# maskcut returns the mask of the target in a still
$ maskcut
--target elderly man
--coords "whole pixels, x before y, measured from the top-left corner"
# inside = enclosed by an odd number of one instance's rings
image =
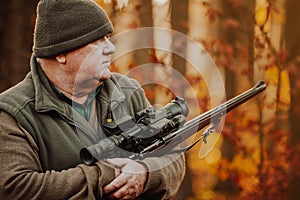
[[[82,164],[79,155],[80,150],[86,145],[95,143],[103,138],[102,127],[108,115],[108,110],[114,109],[115,118],[128,114],[134,117],[135,113],[149,105],[142,89],[136,81],[119,74],[110,72],[110,56],[115,50],[115,46],[109,41],[109,36],[113,31],[112,25],[103,9],[91,0],[42,0],[37,6],[37,18],[35,27],[33,52],[30,64],[31,70],[22,82],[0,95],[0,156],[1,160],[0,179],[0,199],[143,199],[170,199],[174,197],[183,179],[185,167],[183,155],[167,155],[160,158],[147,158],[143,160],[136,161],[126,158],[115,158],[105,161],[98,161],[90,166]]]

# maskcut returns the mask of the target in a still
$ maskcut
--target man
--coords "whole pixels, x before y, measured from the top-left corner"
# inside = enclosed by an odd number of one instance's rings
[[[0,179],[0,199],[143,199],[172,199],[177,191],[183,178],[185,168],[183,156],[169,155],[159,158],[147,158],[138,162],[127,158],[115,158],[105,161],[98,161],[90,166],[82,164],[79,155],[80,150],[87,145],[95,143],[103,138],[102,127],[111,111],[113,111],[112,120],[127,114],[134,117],[135,113],[145,108],[148,103],[143,91],[136,81],[115,73],[111,73],[109,69],[111,54],[115,51],[115,47],[110,41],[108,36],[113,32],[112,26],[104,10],[91,0],[42,0],[37,6],[37,18],[35,27],[33,52],[30,64],[31,70],[22,82],[0,95],[0,156],[1,160]]]

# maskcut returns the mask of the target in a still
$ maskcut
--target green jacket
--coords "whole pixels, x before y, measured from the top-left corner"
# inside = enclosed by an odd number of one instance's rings
[[[84,141],[96,142],[96,132],[84,118],[74,111],[71,106],[59,98],[53,90],[33,55],[31,62],[31,71],[22,82],[0,95],[0,137],[0,160],[8,160],[5,165],[1,164],[1,188],[0,199],[11,196],[15,199],[87,199],[93,199],[102,198],[102,187],[111,181],[114,177],[114,170],[110,168],[101,162],[97,162],[92,167],[81,164],[79,153]],[[119,74],[113,74],[112,78],[105,82],[105,86],[96,98],[96,104],[100,129],[107,116],[109,107],[113,112],[115,119],[129,113],[131,115],[145,108],[148,104],[143,91],[136,81]],[[151,197],[169,199],[176,193],[184,174],[184,163],[183,158],[176,158],[168,155],[165,159],[151,158],[143,160],[150,170],[149,177],[144,192],[144,199]],[[157,170],[159,165],[166,160],[173,160],[169,167]],[[173,178],[176,184],[169,184]],[[182,175],[177,175],[179,169]]]

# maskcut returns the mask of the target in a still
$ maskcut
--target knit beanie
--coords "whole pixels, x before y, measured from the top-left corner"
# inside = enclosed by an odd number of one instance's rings
[[[33,51],[36,57],[51,57],[74,50],[89,43],[99,39],[113,32],[113,27],[104,10],[92,0],[41,0],[37,7],[37,16],[34,33],[34,40]]]

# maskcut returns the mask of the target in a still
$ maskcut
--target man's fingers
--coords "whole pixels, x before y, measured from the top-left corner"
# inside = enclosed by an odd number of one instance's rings
[[[128,186],[124,186],[122,187],[118,190],[117,191],[110,194],[109,193],[109,198],[112,199],[135,199],[137,196],[136,192],[131,188],[126,187]]]
[[[113,190],[109,193],[106,193],[106,194],[109,198],[110,199],[116,199],[120,200],[125,199],[134,199],[141,193],[141,189],[139,188],[138,187],[139,183],[138,185],[133,178],[127,175],[121,174],[120,177],[119,182],[121,178],[122,179],[128,180],[127,183],[115,190]],[[116,188],[118,187],[116,186],[112,186],[111,189]],[[109,191],[109,188],[108,191],[105,187],[105,192]]]
[[[129,159],[119,158],[115,158],[113,159],[108,159],[107,162],[113,165],[117,168],[115,171],[116,178],[110,183],[103,188],[103,192],[111,199],[134,199],[142,193],[145,183],[147,179],[147,168],[142,164]]]
[[[123,186],[127,183],[127,178],[123,176],[125,175],[123,175],[121,174],[117,177],[110,183],[103,188],[103,192],[106,194],[108,194],[117,190]]]

